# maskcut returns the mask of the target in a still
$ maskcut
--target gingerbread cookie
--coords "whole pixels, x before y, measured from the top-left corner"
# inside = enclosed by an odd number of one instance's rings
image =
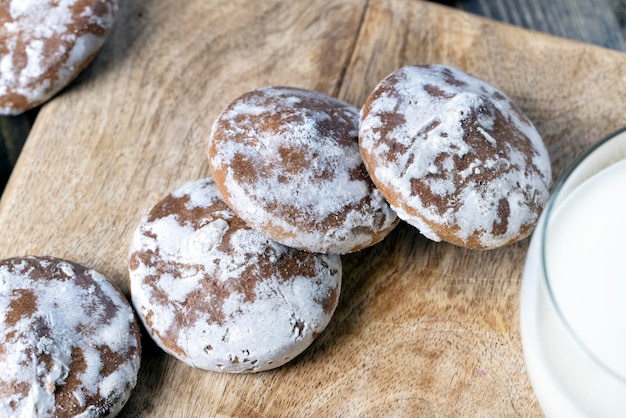
[[[212,180],[205,179],[186,184],[160,201],[140,224],[134,235],[130,251],[129,271],[132,301],[147,330],[158,345],[171,355],[192,366],[212,371],[235,372],[257,372],[281,366],[306,349],[328,324],[337,305],[341,281],[341,258],[337,255],[321,255],[298,250],[276,243],[248,226],[229,209],[221,199]]]
[[[551,181],[551,163],[542,139],[531,122],[513,102],[493,86],[453,68],[439,65],[404,67],[390,74],[376,86],[361,111],[359,137],[362,154],[368,171],[374,182],[401,218],[418,228],[427,237],[437,241],[441,240],[465,247],[483,249],[500,247],[530,235],[548,198]]]
[[[0,80],[0,114],[19,114],[48,100],[73,80],[93,58],[104,42],[106,36],[112,26],[117,6],[117,0],[5,0],[0,3]]]
[[[121,292],[99,273],[71,262],[50,257],[21,257],[0,260],[0,416],[7,417],[20,416],[71,417],[75,416],[96,417],[115,416],[127,401],[136,383],[141,354],[139,329],[130,305]]]
[[[397,218],[379,191],[375,188],[364,167],[357,142],[358,122],[358,110],[347,103],[315,91],[286,87],[267,87],[246,92],[225,108],[214,123],[210,138],[208,154],[211,171],[223,199],[242,219],[271,238],[288,246],[314,252],[343,254],[359,250],[372,245],[384,238],[397,225]]]

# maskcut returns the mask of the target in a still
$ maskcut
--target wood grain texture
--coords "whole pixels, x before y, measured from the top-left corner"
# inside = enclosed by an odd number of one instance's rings
[[[623,31],[623,21],[620,20],[623,15],[624,0],[565,0],[553,1],[531,0],[457,0],[450,2],[460,9],[493,19],[536,30],[617,50],[626,50],[626,44]]]
[[[549,2],[518,0],[504,2],[500,0],[435,0],[440,3],[449,5],[486,17],[515,25],[622,51],[626,46],[626,0],[600,0],[592,2],[585,0],[557,0]],[[37,113],[38,107],[29,116],[5,117],[0,120],[2,128],[0,146],[0,193],[6,183],[32,124],[33,116]]]
[[[621,28],[622,35],[626,40],[626,0],[612,0],[611,3],[616,16],[618,22]]]
[[[590,144],[626,122],[626,56],[621,53],[519,29],[434,4],[412,0],[261,1],[252,9],[245,0],[189,0],[181,3],[164,0],[126,0],[109,42],[86,73],[67,91],[43,107],[0,204],[0,226],[6,238],[0,241],[0,257],[28,254],[47,254],[71,259],[104,273],[127,292],[127,250],[135,225],[156,201],[181,183],[209,175],[204,150],[211,125],[221,108],[246,89],[271,84],[294,85],[320,90],[360,106],[377,81],[404,64],[437,62],[457,66],[500,87],[526,111],[546,140],[557,175]],[[541,416],[524,369],[518,322],[519,287],[528,240],[494,251],[471,251],[427,240],[404,223],[376,247],[344,257],[344,282],[339,307],[328,328],[303,355],[281,369],[253,375],[225,375],[191,369],[161,352],[147,338],[139,383],[121,416],[132,417],[251,416],[317,416],[528,417]]]
[[[626,0],[599,0],[592,2],[585,0],[557,0],[548,2],[520,0],[505,1],[497,0],[436,0],[436,2],[448,5],[496,20],[539,31],[623,51],[626,46]],[[0,118],[1,131],[0,152],[0,193],[6,183],[27,136],[34,116],[39,108],[32,110],[31,115]]]
[[[48,192],[34,195],[26,202],[3,198],[1,210],[21,212],[14,221],[28,226],[12,246],[14,252],[40,253],[49,249],[59,231],[74,231],[71,237],[62,237],[64,256],[82,259],[108,275],[117,275],[101,255],[112,250],[113,261],[126,258],[127,226],[137,223],[160,195],[183,182],[209,175],[205,148],[212,123],[221,109],[238,94],[249,88],[277,83],[298,85],[331,93],[337,89],[354,43],[365,1],[303,2],[264,1],[253,9],[231,1],[188,1],[183,4],[161,0],[123,2],[115,29],[95,62],[72,87],[43,108],[34,126],[16,172],[7,189],[19,193],[35,185]],[[67,209],[61,213],[50,210],[52,204],[61,202]],[[72,173],[62,181],[55,175],[60,170]],[[24,213],[21,208],[32,205],[34,213]],[[33,241],[27,236],[39,236],[41,240]],[[122,276],[115,279],[126,287]]]

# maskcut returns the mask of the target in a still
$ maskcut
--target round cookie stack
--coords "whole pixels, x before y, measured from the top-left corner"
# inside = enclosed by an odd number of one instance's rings
[[[301,353],[328,324],[337,305],[341,282],[341,254],[358,251],[382,240],[398,224],[398,217],[417,227],[426,237],[476,249],[496,248],[516,241],[530,234],[548,197],[551,178],[550,160],[541,138],[526,116],[501,91],[454,68],[441,66],[404,67],[386,77],[372,92],[360,113],[353,106],[318,92],[290,87],[265,87],[244,92],[222,111],[212,126],[208,147],[208,159],[212,177],[186,184],[161,200],[139,224],[131,246],[129,267],[132,301],[152,338],[167,352],[190,365],[213,371],[254,372],[278,367]]]
[[[226,107],[214,123],[209,144],[209,164],[214,177],[186,184],[155,205],[136,230],[130,252],[129,272],[132,300],[150,335],[164,350],[187,364],[212,371],[253,372],[271,369],[284,364],[302,352],[326,328],[338,303],[341,284],[341,254],[360,250],[382,240],[397,224],[397,217],[370,179],[361,158],[358,143],[358,110],[342,101],[315,91],[286,87],[267,87],[246,92]]]
[[[73,80],[91,61],[104,42],[105,38],[112,26],[117,8],[117,0],[67,0],[63,1],[45,0],[5,0],[0,3],[0,85],[0,114],[7,115],[19,114],[48,100]]]

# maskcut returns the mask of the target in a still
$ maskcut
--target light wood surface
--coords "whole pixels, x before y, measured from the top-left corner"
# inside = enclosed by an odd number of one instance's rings
[[[246,0],[123,0],[115,30],[97,59],[72,87],[42,108],[0,203],[0,257],[28,254],[47,254],[70,259],[101,271],[127,292],[127,251],[134,226],[158,199],[182,183],[209,175],[204,151],[210,127],[221,108],[246,89],[270,84],[293,85],[324,91],[359,106],[380,79],[403,64],[442,63],[459,67],[500,87],[527,112],[545,138],[557,176],[588,145],[626,122],[626,54],[536,33],[472,16],[443,6],[412,0],[258,1],[253,8]],[[121,415],[127,417],[274,416],[317,416],[526,417],[541,416],[525,371],[518,325],[519,287],[528,240],[494,251],[470,251],[442,243],[431,243],[403,223],[386,240],[371,249],[343,257],[345,274],[341,302],[329,327],[302,356],[278,370],[251,375],[226,375],[194,370],[167,356],[144,338],[144,358],[137,388]]]
[[[518,26],[618,50],[626,50],[626,42],[624,37],[626,33],[626,0],[593,0],[552,0],[548,2],[540,0],[431,0],[438,3],[445,4],[479,15]],[[40,107],[18,116],[0,116],[0,194],[4,187],[26,138],[33,120]]]

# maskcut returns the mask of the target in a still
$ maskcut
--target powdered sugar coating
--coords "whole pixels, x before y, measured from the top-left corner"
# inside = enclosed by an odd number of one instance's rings
[[[0,114],[18,114],[47,100],[68,84],[89,62],[103,43],[106,35],[112,26],[117,6],[117,0],[7,0],[0,3]]]
[[[404,67],[391,74],[378,84],[362,109],[359,136],[361,150],[367,168],[374,181],[401,218],[417,227],[428,238],[446,241],[473,248],[493,248],[513,242],[526,236],[531,232],[548,197],[551,180],[551,166],[547,151],[540,136],[528,118],[502,93],[490,85],[453,68],[437,65]]]
[[[302,352],[327,325],[337,305],[341,282],[341,260],[339,256],[315,254],[286,247],[271,240],[249,227],[228,208],[220,198],[212,180],[208,178],[186,184],[159,202],[136,230],[131,247],[129,267],[132,302],[155,342],[167,352],[189,365],[207,370],[230,372],[256,372],[281,366]]]
[[[101,417],[116,415],[125,403],[136,383],[140,362],[139,330],[131,307],[119,290],[98,273],[70,262],[49,257],[24,257],[0,261],[0,376],[0,416],[36,416],[40,417],[67,416]]]
[[[370,246],[384,238],[397,224],[397,218],[381,194],[374,186],[365,169],[358,147],[358,110],[353,106],[334,98],[315,91],[286,87],[266,87],[245,93],[224,109],[213,125],[208,152],[211,171],[223,199],[238,215],[251,225],[273,239],[289,246],[314,252],[344,254]]]

